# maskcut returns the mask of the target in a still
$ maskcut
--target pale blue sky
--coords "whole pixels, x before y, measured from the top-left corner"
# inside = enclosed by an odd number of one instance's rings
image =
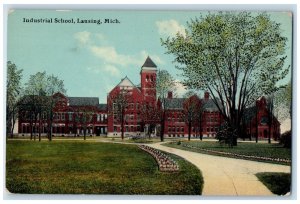
[[[99,97],[101,103],[105,103],[107,94],[123,78],[127,75],[135,84],[140,84],[140,79],[139,74],[140,68],[148,55],[150,56],[157,65],[159,69],[166,69],[178,80],[180,80],[180,71],[176,70],[172,60],[172,56],[165,54],[165,48],[161,46],[160,39],[184,30],[186,23],[190,19],[205,13],[200,11],[196,12],[188,11],[183,12],[177,11],[164,12],[134,11],[70,11],[70,12],[38,10],[17,10],[9,14],[7,42],[8,48],[7,59],[16,64],[19,68],[23,69],[23,84],[27,81],[30,75],[34,74],[39,71],[45,71],[49,74],[53,74],[64,80],[68,96],[88,96]],[[93,24],[23,23],[23,18],[38,18],[89,19],[106,19],[104,18],[118,19],[121,24]],[[289,39],[287,53],[288,57],[287,64],[291,64],[291,31],[292,25],[290,13],[278,12],[270,13],[272,19],[282,24],[283,35]],[[179,94],[183,92],[183,87],[178,86],[178,90]]]

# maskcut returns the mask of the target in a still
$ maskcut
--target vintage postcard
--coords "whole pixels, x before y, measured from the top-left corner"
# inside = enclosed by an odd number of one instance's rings
[[[273,12],[269,11],[154,11],[118,10],[114,11],[98,10],[17,10],[9,10],[7,26],[6,140],[5,185],[8,194],[57,194],[118,195],[195,195],[201,198],[207,196],[250,196],[271,197],[292,195],[292,134],[291,130],[292,100],[292,12],[287,10]]]

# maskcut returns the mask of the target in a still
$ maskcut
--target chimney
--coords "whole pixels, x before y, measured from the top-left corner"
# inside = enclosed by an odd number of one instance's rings
[[[167,98],[171,98],[170,99],[173,97],[172,92],[173,91],[169,91],[168,94]]]
[[[209,92],[206,91],[204,94],[205,101],[206,100],[210,99],[209,98]]]

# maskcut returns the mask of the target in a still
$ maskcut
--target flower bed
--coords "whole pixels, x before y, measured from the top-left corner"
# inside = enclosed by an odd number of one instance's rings
[[[238,154],[235,153],[225,152],[213,150],[202,148],[201,148],[187,144],[182,144],[183,147],[200,150],[201,151],[214,154],[217,155],[221,155],[237,158],[255,160],[267,161],[280,162],[288,164],[292,163],[290,159],[276,158],[264,157],[258,156],[254,156]]]
[[[179,166],[176,161],[169,157],[165,154],[158,150],[148,146],[144,145],[139,145],[139,148],[147,152],[153,156],[157,162],[159,167],[159,170],[162,171],[169,171],[167,172],[179,171]]]

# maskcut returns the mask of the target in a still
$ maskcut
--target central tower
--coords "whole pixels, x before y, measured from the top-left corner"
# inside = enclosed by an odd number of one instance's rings
[[[140,71],[141,79],[141,90],[145,101],[150,103],[154,104],[156,100],[156,76],[157,68],[156,64],[150,59],[149,55],[141,68],[141,73]]]

